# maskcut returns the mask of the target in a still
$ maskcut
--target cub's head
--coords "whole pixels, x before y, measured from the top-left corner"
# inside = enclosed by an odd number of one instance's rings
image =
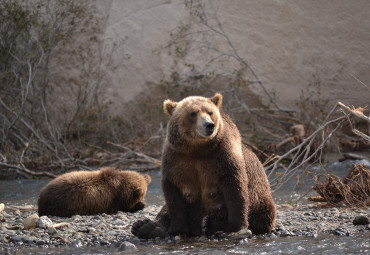
[[[210,140],[216,136],[222,124],[220,112],[220,108],[222,103],[222,95],[217,93],[213,97],[209,98],[198,96],[187,97],[179,102],[176,102],[169,100],[164,101],[164,112],[171,117],[168,127],[168,139],[179,142],[187,141],[189,145],[192,144]]]

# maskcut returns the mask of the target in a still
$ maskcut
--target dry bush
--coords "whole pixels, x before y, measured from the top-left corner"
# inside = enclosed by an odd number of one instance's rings
[[[333,206],[337,206],[342,204],[346,204],[348,206],[370,206],[370,170],[363,164],[357,165],[352,165],[352,166],[346,177],[344,177],[342,181],[338,176],[330,174],[324,175],[319,175],[315,176],[315,184],[313,188],[329,205]],[[325,181],[321,182],[320,178],[325,176]]]
[[[39,168],[43,163],[64,166],[78,158],[77,152],[79,148],[87,143],[97,143],[103,141],[114,131],[106,126],[116,124],[115,119],[108,114],[107,105],[102,103],[103,86],[107,80],[107,73],[116,67],[119,63],[112,63],[112,55],[121,44],[110,44],[103,45],[99,36],[101,32],[102,20],[92,3],[69,0],[55,1],[37,1],[5,0],[0,2],[0,80],[2,85],[0,89],[0,164],[5,168],[11,167],[17,170],[29,168]]]

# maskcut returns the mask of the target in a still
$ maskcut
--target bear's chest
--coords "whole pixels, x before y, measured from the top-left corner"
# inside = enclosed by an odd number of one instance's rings
[[[176,181],[178,187],[182,193],[184,198],[186,199],[188,203],[194,203],[201,200],[203,205],[212,204],[217,204],[217,201],[221,193],[219,189],[220,187],[219,178],[217,174],[217,165],[214,160],[206,160],[198,159],[200,160],[193,159],[191,160],[184,160],[182,166],[176,168]]]

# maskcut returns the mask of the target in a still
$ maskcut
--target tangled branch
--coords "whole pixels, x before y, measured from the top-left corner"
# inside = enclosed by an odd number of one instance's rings
[[[329,113],[321,125],[310,135],[299,144],[278,158],[278,159],[265,170],[270,171],[268,177],[270,178],[271,186],[274,190],[281,188],[285,183],[298,174],[299,171],[308,165],[311,165],[317,162],[322,162],[322,150],[326,144],[333,135],[341,126],[346,119],[350,123],[353,133],[357,135],[356,129],[353,128],[350,118],[350,115],[360,117],[370,122],[370,121],[363,113],[363,108],[352,109],[346,106],[342,103],[338,102]],[[333,117],[334,112],[339,109],[344,109],[349,112],[349,115],[342,110],[341,111],[344,116],[337,117]],[[312,145],[316,139],[321,140],[320,144],[313,151]],[[289,165],[286,166],[281,163],[286,160],[290,161]],[[328,128],[333,125],[334,125],[334,128]],[[278,168],[281,172],[277,172]]]
[[[358,165],[352,165],[352,166],[346,177],[341,180],[338,176],[330,174],[326,175],[319,175],[315,176],[315,184],[313,188],[329,205],[333,206],[337,206],[343,204],[343,203],[349,206],[370,206],[370,170],[363,164]],[[325,181],[322,182],[320,179],[325,176]]]

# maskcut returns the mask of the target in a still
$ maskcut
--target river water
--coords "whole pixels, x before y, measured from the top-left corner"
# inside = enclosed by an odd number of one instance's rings
[[[139,251],[134,254],[260,254],[366,254],[370,254],[370,232],[360,234],[356,234],[352,236],[337,236],[321,234],[316,238],[304,237],[280,237],[270,240],[265,240],[253,239],[241,244],[230,241],[216,242],[218,241],[172,244],[157,243],[149,241],[135,243]],[[36,205],[38,196],[40,189],[50,180],[16,180],[14,181],[0,181],[0,203],[5,203],[5,205]],[[298,203],[308,203],[306,199],[299,199],[312,186],[313,182],[313,175],[300,180],[300,184],[297,188],[294,180],[273,194],[276,204],[294,203],[298,200]],[[113,247],[83,247],[77,248],[32,249],[24,252],[30,254],[112,254],[117,253],[117,248]],[[160,172],[151,172],[152,182],[148,188],[148,193],[145,200],[148,205],[153,204],[158,205],[163,204],[164,199],[160,186],[160,180],[161,176]],[[349,169],[352,163],[364,163],[370,165],[369,161],[353,162],[348,161],[341,163],[333,163],[326,165],[322,171],[326,171],[341,176],[345,175]]]

